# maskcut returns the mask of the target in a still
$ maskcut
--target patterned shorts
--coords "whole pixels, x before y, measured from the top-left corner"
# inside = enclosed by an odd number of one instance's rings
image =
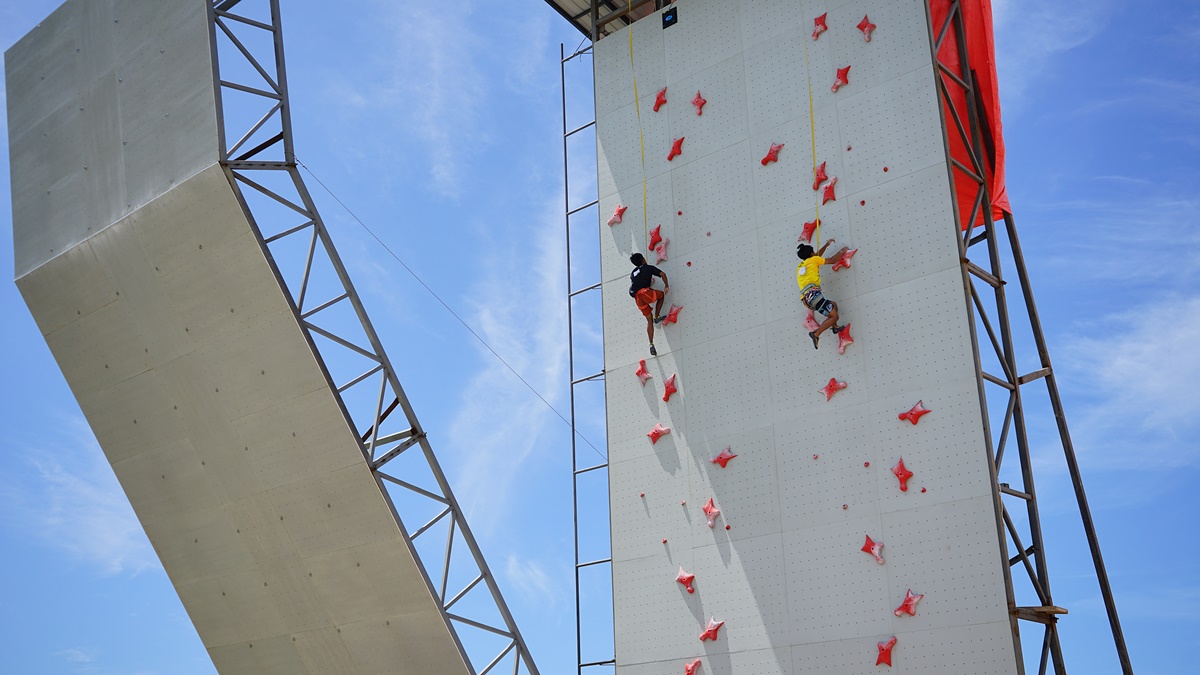
[[[804,288],[801,293],[802,301],[806,307],[817,313],[828,316],[834,308],[834,303],[823,296],[820,286],[814,285],[809,285]]]

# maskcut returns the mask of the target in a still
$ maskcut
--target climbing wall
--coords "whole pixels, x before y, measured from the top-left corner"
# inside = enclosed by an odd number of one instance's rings
[[[595,46],[596,103],[617,664],[619,673],[779,674],[896,672],[1015,673],[1016,666],[973,357],[924,3],[920,0],[681,0],[671,27],[652,15]],[[814,351],[795,279],[797,240],[818,216],[822,224],[811,240],[858,249],[848,268],[822,271],[824,294],[838,303],[852,343],[827,331]],[[670,277],[667,305],[679,310],[656,330],[657,357],[649,354],[644,322],[628,293],[629,254],[639,250]],[[814,166],[824,163],[827,178],[814,190]],[[647,248],[654,237],[667,241],[660,254]]]

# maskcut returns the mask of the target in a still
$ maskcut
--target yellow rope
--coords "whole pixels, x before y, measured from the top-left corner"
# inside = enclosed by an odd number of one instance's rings
[[[803,40],[804,46],[807,85],[808,103],[810,118],[810,131],[812,158],[813,174],[815,180],[817,165],[816,145],[815,140],[815,121],[813,95],[811,80],[811,70],[809,66],[809,56],[806,36]],[[817,225],[814,236],[816,240],[813,247],[819,250],[820,242],[820,220],[819,216],[820,202],[820,191],[818,190],[815,197],[815,213]]]
[[[635,109],[637,114],[641,160],[641,166],[643,182],[643,207],[642,211],[644,224],[644,242],[648,242],[648,193],[645,165],[645,153],[644,138],[640,113],[640,106],[634,59],[633,34],[632,23],[627,28],[629,32],[629,51],[635,101]],[[627,0],[627,15],[632,16],[632,0]]]

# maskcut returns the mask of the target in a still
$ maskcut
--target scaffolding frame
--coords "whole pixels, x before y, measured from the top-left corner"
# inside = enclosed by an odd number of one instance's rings
[[[1056,675],[1067,674],[1056,622],[1067,610],[1053,603],[1028,437],[1022,387],[1044,380],[1121,667],[1125,675],[1133,672],[1070,434],[1012,214],[1003,212],[1003,232],[999,231],[993,215],[989,178],[992,166],[977,79],[970,65],[961,0],[951,0],[942,24],[934,26],[931,0],[925,2],[954,212],[954,220],[972,341],[991,482],[1018,672],[1024,675],[1026,668],[1020,637],[1021,620],[1044,626],[1037,673],[1044,675],[1051,664]],[[1038,352],[1039,368],[1024,374],[1019,373],[1002,267],[1002,242],[1007,244],[1027,314],[1028,327]],[[1021,480],[1020,490],[999,479],[1010,437],[1015,437]],[[1021,565],[1024,579],[1041,604],[1033,606],[1017,606],[1012,568]],[[987,402],[989,386],[1006,401],[997,439],[993,445],[994,416]],[[987,337],[987,344],[1003,371],[1000,376],[984,370],[978,329],[981,325]],[[976,186],[969,217],[963,222],[957,187],[964,180]],[[1026,538],[1012,516],[1005,497],[1024,505]],[[962,142],[970,159],[970,167],[954,158],[951,148],[952,133]],[[958,63],[939,57],[948,39]],[[977,252],[988,261],[981,266],[970,259]]]
[[[299,171],[294,149],[279,0],[208,0],[207,5],[217,118],[219,161],[345,419],[357,437],[360,450],[454,642],[470,675],[488,675],[511,655],[511,674],[540,675],[538,670],[423,430]],[[301,281],[290,285],[281,272],[272,243],[308,236]],[[417,447],[437,486],[427,490],[400,476],[391,463],[407,451]],[[390,492],[391,486],[402,489],[407,496],[435,505],[437,515],[410,531]],[[492,658],[473,656],[458,633],[463,625],[502,637],[506,645]],[[248,95],[266,111],[252,124],[243,128],[231,116],[222,95],[233,90]],[[336,382],[328,364],[337,349],[367,359],[374,365],[346,382]],[[443,521],[447,524],[447,542],[436,560],[424,560],[416,545],[418,538]],[[295,214],[292,221],[281,223],[271,218],[256,218],[245,195],[266,198]],[[341,292],[331,297],[316,297],[310,282],[316,265],[332,267]],[[462,586],[450,585],[451,563],[465,560],[474,564],[472,580]],[[321,322],[334,309],[349,304],[358,320],[356,327]],[[484,602],[486,612],[456,611],[454,607],[482,582],[489,596],[472,595],[472,602]],[[375,386],[370,409],[349,399],[349,392]],[[267,188],[265,178],[285,175],[287,190]],[[269,36],[269,44],[240,38],[239,31],[259,31],[258,37]],[[455,555],[456,533],[470,555]],[[398,408],[404,417],[399,421],[391,416]],[[502,621],[482,616],[493,611]],[[233,132],[242,134],[230,145]],[[397,430],[385,434],[385,424]],[[323,338],[325,347],[319,347],[317,337]],[[365,428],[356,420],[369,420]]]

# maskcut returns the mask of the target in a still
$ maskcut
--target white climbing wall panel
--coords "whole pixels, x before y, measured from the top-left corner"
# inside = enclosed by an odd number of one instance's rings
[[[674,674],[699,657],[702,675],[783,675],[877,672],[877,644],[896,636],[891,673],[1016,673],[962,276],[958,263],[949,179],[923,0],[680,0],[677,25],[664,29],[656,15],[599,42],[595,47],[596,95],[617,663],[622,675]],[[837,337],[828,332],[815,352],[806,334],[795,276],[797,236],[816,211],[810,129],[815,126],[817,160],[837,179],[836,200],[820,207],[821,237],[860,249],[848,271],[823,271],[824,290],[838,304],[856,342],[839,355]],[[648,355],[644,323],[627,293],[630,253],[646,250],[647,232],[659,224],[670,242],[663,268],[673,284],[666,302],[684,306],[678,323],[656,329],[657,358]],[[893,615],[909,588],[925,595],[913,617]],[[896,418],[920,399],[933,411],[915,426]],[[884,543],[885,566],[860,550],[867,535]],[[902,456],[914,475],[904,493],[891,469]],[[712,616],[726,622],[715,642],[697,639]],[[702,506],[711,496],[722,513],[714,529],[707,528]],[[832,377],[850,384],[827,402],[819,390]],[[694,595],[674,580],[680,566],[696,575]],[[848,87],[831,92],[836,68],[851,65]],[[728,445],[737,456],[723,469],[709,461]],[[826,11],[829,30],[812,41],[813,19]],[[856,26],[866,13],[877,27],[868,43]],[[677,373],[679,393],[663,402],[663,382]],[[645,436],[657,422],[672,430],[655,445]],[[772,143],[785,143],[777,163],[760,164]],[[641,111],[639,124],[630,60],[630,29]],[[653,378],[643,387],[634,373],[642,358]],[[629,207],[619,225],[604,224],[618,204]],[[684,136],[682,155],[667,162],[671,142]],[[691,102],[698,89],[707,101],[700,117]],[[654,113],[655,96],[665,86],[668,103]],[[807,85],[811,74],[813,123]]]

